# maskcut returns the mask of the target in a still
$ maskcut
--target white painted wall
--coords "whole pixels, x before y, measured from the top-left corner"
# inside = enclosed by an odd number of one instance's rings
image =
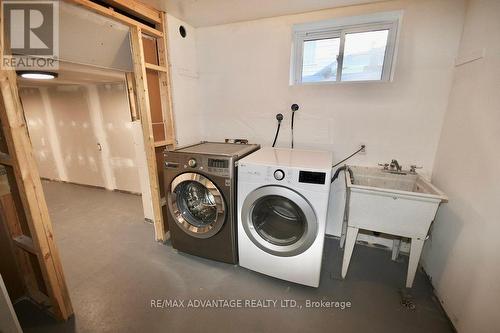
[[[275,114],[281,111],[285,116],[278,146],[288,146],[290,141],[290,105],[297,102],[301,108],[296,116],[295,141],[297,148],[309,148],[333,151],[336,161],[347,155],[365,142],[368,152],[350,160],[352,164],[370,165],[396,158],[404,165],[417,164],[423,166],[423,174],[430,176],[453,76],[453,67],[462,28],[465,4],[463,0],[403,0],[325,10],[314,12],[196,29],[200,91],[200,107],[203,118],[203,138],[210,140],[222,140],[229,137],[242,137],[264,145],[271,145],[276,126]],[[404,10],[393,83],[359,83],[289,86],[292,29],[292,24],[392,10]],[[328,234],[339,235],[343,205],[343,187],[335,188],[330,211],[332,215],[327,227]]]
[[[127,92],[124,83],[84,85],[58,85],[42,87],[23,87],[20,91],[21,99],[23,103],[29,131],[41,177],[77,183],[141,193],[139,181]],[[102,146],[102,152],[98,148],[98,142]]]
[[[500,213],[498,206],[500,199],[500,151],[497,146],[500,141],[500,68],[500,2],[496,0],[469,0],[459,56],[460,61],[471,60],[485,54],[483,58],[456,67],[453,86],[436,157],[432,181],[449,196],[449,202],[440,208],[433,229],[431,238],[427,241],[423,259],[423,264],[445,309],[459,332],[500,332],[500,318],[497,304],[500,296],[500,244],[497,239],[500,232]]]
[[[205,108],[200,108],[199,91],[199,80],[198,65],[196,56],[197,30],[188,24],[170,15],[167,15],[169,59],[171,68],[172,96],[175,120],[176,134],[179,146],[183,146],[201,141],[203,137],[202,126],[202,115]],[[185,27],[187,34],[185,38],[182,38],[179,32],[179,28],[181,25]]]

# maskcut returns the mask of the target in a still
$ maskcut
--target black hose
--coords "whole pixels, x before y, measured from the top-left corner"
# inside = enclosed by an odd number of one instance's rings
[[[279,134],[281,123],[281,122],[283,119],[283,115],[280,113],[279,112],[276,116],[278,123],[276,134],[273,142],[272,147],[275,147],[276,142]]]
[[[281,123],[282,122],[279,122],[277,128],[277,129],[274,140],[272,146],[273,147],[275,147],[276,142],[279,134]]]
[[[292,104],[291,107],[292,114],[291,123],[291,147],[293,150],[294,146],[294,120],[295,112],[300,109],[298,104]]]
[[[357,154],[365,149],[365,145],[362,145],[361,148],[356,151],[344,159],[332,166],[332,168],[334,168],[339,165],[351,158]]]
[[[349,174],[352,181],[354,178],[354,176],[352,170],[348,167],[350,166],[345,165],[337,169],[334,175],[331,180],[331,184],[332,183],[338,178],[340,172],[342,171],[347,172],[345,171],[349,172]]]

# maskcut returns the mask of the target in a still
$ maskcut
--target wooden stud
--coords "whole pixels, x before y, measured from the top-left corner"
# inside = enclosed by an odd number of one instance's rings
[[[163,141],[155,142],[155,147],[165,147],[170,145],[174,145],[176,143],[173,141],[168,141],[167,140]]]
[[[126,81],[128,96],[130,107],[131,116],[131,120],[134,121],[140,119],[138,114],[137,111],[137,103],[136,96],[134,88],[135,86],[133,73],[126,73]]]
[[[7,165],[11,166],[12,165],[12,161],[9,155],[4,153],[1,153],[0,151],[0,164]]]
[[[145,63],[145,67],[148,69],[160,72],[168,72],[168,69],[166,67],[153,64],[147,63]]]
[[[151,117],[149,96],[146,78],[146,71],[144,59],[144,53],[142,41],[142,30],[138,27],[131,27],[131,37],[132,57],[134,69],[134,75],[137,99],[137,103],[142,125],[148,169],[148,174],[150,183],[153,208],[155,235],[157,241],[165,241],[165,230],[161,211],[159,185],[157,173],[157,169],[152,124]]]
[[[167,142],[171,142],[172,148],[175,148],[176,144],[175,125],[174,120],[171,84],[170,65],[168,57],[168,47],[166,35],[167,35],[167,24],[165,12],[160,12],[161,22],[162,20],[161,26],[164,36],[158,39],[157,43],[159,64],[165,71],[160,73],[160,92],[161,92],[165,123],[166,139]]]
[[[161,23],[160,15],[159,11],[140,2],[132,0],[103,0],[112,6],[126,11],[142,19],[149,21],[153,23]]]
[[[74,313],[72,308],[57,248],[53,238],[53,232],[38,171],[27,130],[23,110],[18,93],[16,82],[17,78],[15,72],[11,70],[1,70],[0,75],[0,88],[4,109],[0,113],[4,134],[12,161],[20,196],[25,211],[34,245],[42,274],[52,305],[52,310],[56,317],[65,320]]]
[[[18,235],[20,236],[13,237],[14,244],[19,247],[27,251],[36,255],[37,255],[37,252],[34,246],[33,240],[29,237],[24,235]]]
[[[19,248],[13,247],[17,265],[22,276],[24,284],[27,290],[29,296],[38,302],[42,301],[46,304],[45,299],[41,298],[35,275],[26,253]],[[11,194],[9,192],[8,194],[0,196],[0,215],[11,237],[14,237],[22,234],[22,232],[15,204]],[[13,245],[13,240],[10,241]]]

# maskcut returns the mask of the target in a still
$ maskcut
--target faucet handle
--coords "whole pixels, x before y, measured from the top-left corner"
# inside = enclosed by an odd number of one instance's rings
[[[388,170],[389,166],[389,163],[378,163],[378,165],[383,167],[384,170]]]
[[[416,169],[421,169],[424,167],[420,166],[412,165],[410,167],[410,173],[416,173]]]

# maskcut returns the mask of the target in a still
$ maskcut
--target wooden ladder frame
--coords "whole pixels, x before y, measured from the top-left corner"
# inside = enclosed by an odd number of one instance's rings
[[[58,252],[54,239],[52,227],[41,183],[18,92],[16,72],[10,70],[0,70],[0,117],[3,135],[8,151],[0,153],[0,164],[12,170],[9,184],[14,193],[20,200],[14,200],[14,195],[0,198],[0,217],[5,221],[15,249],[16,261],[23,276],[25,287],[29,297],[46,307],[58,319],[66,320],[72,315],[73,311]],[[127,75],[128,91],[131,103],[132,118],[141,120],[153,206],[155,234],[156,241],[165,241],[167,228],[162,215],[162,206],[165,206],[165,199],[161,197],[162,154],[163,149],[176,147],[169,69],[167,57],[166,25],[165,14],[134,0],[103,0],[111,6],[106,7],[88,0],[64,0],[118,21],[129,26],[133,64],[133,72]],[[151,114],[151,98],[155,98],[148,89],[147,71],[158,72],[163,134],[161,141],[154,137]],[[146,35],[155,40],[158,63],[145,63],[143,39]],[[112,7],[121,9],[131,15],[119,14]],[[146,24],[135,19],[129,15],[137,17],[150,23]],[[0,45],[1,52],[5,51],[4,45]]]
[[[0,90],[1,94],[0,113],[3,136],[7,146],[8,153],[2,153],[1,164],[12,169],[15,180],[9,181],[11,192],[18,193],[23,207],[17,207],[12,197],[2,198],[2,219],[6,222],[8,230],[15,246],[16,260],[24,278],[27,291],[29,296],[38,303],[44,306],[59,319],[67,319],[73,312],[58,252],[53,237],[52,227],[40,179],[26,125],[17,87],[17,77],[15,72],[10,70],[1,70],[0,75]],[[29,229],[29,235],[25,234],[20,224],[21,214],[23,214]],[[39,281],[36,273],[39,268],[43,279],[43,284]],[[33,255],[38,264],[38,268],[32,261]]]

